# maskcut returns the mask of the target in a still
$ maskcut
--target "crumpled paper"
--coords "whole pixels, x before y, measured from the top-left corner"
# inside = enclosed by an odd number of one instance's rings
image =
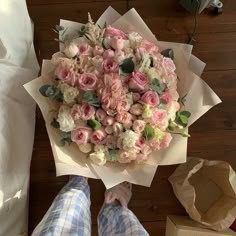
[[[236,218],[236,174],[229,164],[223,161],[210,161],[197,158],[190,158],[187,162],[179,166],[169,178],[169,180],[172,185],[175,195],[184,207],[191,218],[196,221],[214,230],[220,231],[229,228]]]
[[[61,147],[59,141],[59,134],[50,124],[52,117],[50,110],[57,105],[45,98],[39,92],[39,88],[44,84],[53,82],[50,79],[53,68],[50,61],[44,60],[42,67],[42,76],[25,85],[25,88],[37,103],[41,109],[46,125],[52,148],[56,166],[57,176],[64,175],[80,175],[92,178],[100,178],[108,189],[124,181],[139,185],[150,186],[158,165],[168,165],[186,162],[187,148],[187,143],[188,139],[184,138],[179,135],[174,135],[170,147],[166,149],[152,153],[149,159],[146,163],[137,165],[133,163],[129,164],[108,163],[104,166],[98,166],[94,164],[87,158],[85,154],[81,153],[75,144],[69,146]],[[174,51],[175,57],[174,61],[177,68],[177,73],[180,80],[178,84],[178,90],[181,96],[187,95],[186,107],[192,114],[190,121],[190,125],[192,124],[212,107],[221,101],[208,85],[199,77],[204,69],[205,64],[197,58],[191,54],[192,46],[186,44],[162,42],[158,41],[138,14],[135,9],[132,9],[122,16],[110,7],[102,14],[97,23],[102,26],[106,23],[127,32],[136,31],[152,42],[156,43],[161,49],[172,48]],[[60,25],[64,26],[67,30],[68,37],[72,39],[83,24],[65,20],[61,20]],[[59,49],[63,49],[62,43]]]

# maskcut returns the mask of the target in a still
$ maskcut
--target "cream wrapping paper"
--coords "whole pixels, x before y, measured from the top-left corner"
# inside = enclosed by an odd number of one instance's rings
[[[50,126],[51,118],[50,110],[56,105],[49,99],[45,99],[39,92],[39,88],[44,84],[53,82],[50,79],[53,68],[49,61],[45,60],[42,67],[42,76],[25,85],[25,88],[38,104],[44,117],[54,156],[56,165],[57,176],[74,174],[94,178],[100,178],[108,189],[124,181],[139,185],[150,186],[158,165],[168,165],[186,162],[187,148],[187,139],[177,135],[173,135],[173,139],[169,148],[167,149],[152,153],[149,159],[146,163],[138,165],[132,164],[127,164],[109,163],[104,166],[98,166],[89,161],[83,153],[81,153],[75,144],[69,146],[61,147],[59,143],[59,135],[55,129]],[[110,6],[102,15],[96,23],[102,26],[106,23],[127,32],[134,31],[139,33],[149,40],[159,45],[160,49],[171,48],[174,50],[175,58],[174,60],[177,68],[177,73],[180,79],[178,86],[180,96],[187,95],[186,109],[192,113],[190,124],[194,122],[212,107],[221,102],[217,95],[199,77],[204,68],[205,64],[195,57],[191,55],[192,46],[178,43],[159,42],[152,33],[136,11],[132,9],[122,16],[113,9]],[[78,23],[65,20],[61,20],[60,25],[64,26],[67,30],[68,37],[71,39],[77,34],[76,32],[83,24]],[[63,50],[63,45],[60,45],[60,49]]]
[[[184,207],[191,218],[196,221],[214,230],[220,231],[229,228],[236,218],[236,174],[232,168],[227,162],[221,161],[209,161],[197,158],[189,158],[187,162],[179,166],[169,178],[169,180],[172,185],[175,195]]]

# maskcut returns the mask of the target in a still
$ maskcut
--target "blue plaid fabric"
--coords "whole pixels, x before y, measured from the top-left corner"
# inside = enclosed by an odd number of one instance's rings
[[[131,211],[127,208],[121,206],[117,206],[109,205],[103,209],[100,213],[98,217],[98,231],[100,236],[147,236],[149,235],[145,229],[143,227],[132,211]]]
[[[54,200],[51,206],[41,221],[32,234],[32,236],[89,236],[91,235],[91,226],[90,203],[90,192],[88,184],[86,178],[77,176],[71,179],[66,186],[62,189]]]
[[[51,206],[32,234],[32,236],[91,236],[91,225],[90,202],[90,191],[86,178],[78,176],[71,179],[66,186],[62,189],[54,200]],[[100,213],[98,217],[98,230],[100,236],[144,236],[149,235],[145,230],[136,217],[129,209],[119,206],[107,205]]]

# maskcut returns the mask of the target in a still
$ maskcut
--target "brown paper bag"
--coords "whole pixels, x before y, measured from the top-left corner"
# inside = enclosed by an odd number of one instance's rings
[[[236,174],[227,162],[219,161],[209,161],[197,158],[189,158],[187,162],[183,164],[181,164],[169,178],[169,180],[172,185],[175,195],[184,207],[191,218],[196,221],[212,229],[219,231],[230,227],[230,226],[236,218]]]

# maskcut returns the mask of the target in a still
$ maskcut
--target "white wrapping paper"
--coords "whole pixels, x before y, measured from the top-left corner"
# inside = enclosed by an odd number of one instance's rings
[[[109,188],[124,181],[139,185],[150,186],[158,165],[168,165],[186,162],[187,148],[187,138],[183,138],[178,135],[174,135],[173,139],[169,148],[167,149],[152,153],[149,159],[146,163],[138,165],[132,164],[127,164],[109,163],[104,166],[98,166],[89,161],[84,154],[80,152],[76,145],[61,147],[59,143],[59,135],[55,129],[49,125],[52,119],[50,111],[54,105],[51,100],[45,98],[39,93],[39,89],[43,84],[51,82],[50,77],[53,68],[49,61],[44,61],[42,68],[42,76],[25,85],[25,88],[38,104],[43,114],[48,132],[55,160],[57,173],[58,176],[62,175],[73,174],[102,179],[106,187]],[[205,64],[195,57],[191,55],[192,46],[178,43],[159,42],[152,33],[136,11],[132,9],[122,16],[115,11],[110,6],[96,22],[100,25],[108,24],[127,32],[134,31],[140,33],[145,38],[157,44],[161,49],[170,48],[174,49],[175,59],[174,59],[177,69],[177,73],[180,79],[178,86],[180,96],[187,94],[186,110],[189,110],[192,114],[189,124],[193,123],[213,106],[221,102],[218,97],[199,76],[203,71]],[[76,34],[76,30],[80,29],[82,24],[65,20],[61,20],[59,24],[67,28],[67,33],[69,38],[73,38]],[[64,45],[60,45],[61,50]]]

